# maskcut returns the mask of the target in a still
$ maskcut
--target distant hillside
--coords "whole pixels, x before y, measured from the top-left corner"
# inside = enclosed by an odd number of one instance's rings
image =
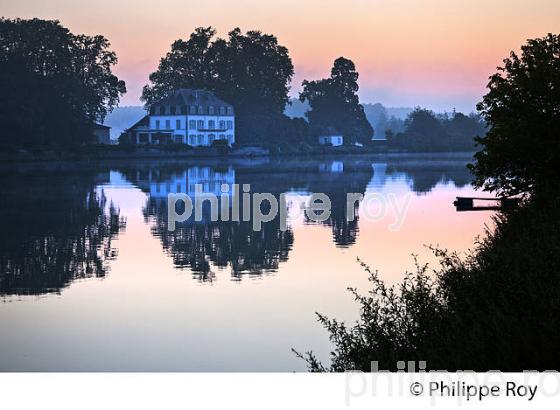
[[[121,133],[142,118],[146,113],[142,106],[127,106],[123,107],[116,107],[105,119],[104,124],[111,127],[111,139],[117,139]]]

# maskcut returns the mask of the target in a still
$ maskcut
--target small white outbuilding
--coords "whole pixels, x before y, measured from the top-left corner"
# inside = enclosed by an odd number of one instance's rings
[[[339,146],[343,145],[344,140],[342,134],[332,127],[328,127],[324,132],[319,135],[319,141],[318,141],[320,145],[326,145]]]

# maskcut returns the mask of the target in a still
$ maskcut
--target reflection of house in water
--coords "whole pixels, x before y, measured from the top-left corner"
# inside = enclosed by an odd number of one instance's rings
[[[271,221],[263,224],[261,231],[253,230],[252,221],[212,221],[207,212],[210,202],[204,201],[202,221],[195,221],[193,216],[185,222],[177,223],[174,232],[168,230],[167,205],[167,194],[172,193],[185,193],[194,198],[196,185],[200,185],[204,194],[214,194],[219,198],[226,195],[232,200],[231,184],[239,183],[233,167],[222,168],[193,166],[187,169],[164,168],[124,171],[128,179],[150,195],[144,211],[146,218],[152,222],[152,234],[159,238],[165,251],[171,256],[176,267],[190,269],[196,279],[205,281],[213,279],[213,268],[229,268],[233,278],[238,280],[244,275],[260,276],[264,273],[276,271],[280,263],[286,261],[293,242],[293,235],[290,230],[284,231],[280,230],[280,221],[278,217]],[[221,184],[229,184],[230,192],[221,194]],[[220,199],[217,206],[221,207],[223,203]]]
[[[203,193],[210,193],[219,196],[223,195],[227,196],[231,196],[231,187],[235,182],[235,172],[232,167],[222,168],[205,167],[195,166],[182,171],[168,172],[161,169],[135,170],[132,174],[127,172],[127,177],[142,190],[150,195],[150,198],[157,199],[167,199],[168,194],[172,194],[181,193],[186,194],[194,198],[197,185],[199,185]],[[222,193],[221,188],[224,183],[230,187],[229,192]]]
[[[195,198],[197,184],[203,193],[210,193],[219,196],[223,195],[230,196],[233,184],[235,183],[235,171],[230,167],[226,169],[219,170],[209,167],[192,167],[182,173],[177,175],[170,179],[163,181],[150,181],[149,186],[149,190],[150,196],[155,198],[164,197],[171,193],[183,193]],[[222,192],[222,185],[225,184],[229,186],[229,192]]]
[[[331,162],[320,163],[319,166],[319,171],[322,172],[343,172],[344,170],[343,162],[341,161],[329,161]]]

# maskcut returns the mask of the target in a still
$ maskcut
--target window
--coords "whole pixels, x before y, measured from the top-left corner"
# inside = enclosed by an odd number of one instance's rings
[[[227,122],[227,129],[233,129],[233,121],[229,120]]]
[[[194,135],[190,135],[189,138],[189,145],[194,146],[196,143],[196,136]]]
[[[181,120],[179,119],[177,120],[176,121],[176,129],[181,129]]]
[[[193,130],[196,129],[196,120],[190,120],[189,123],[189,129]]]
[[[221,106],[219,110],[220,114],[221,115],[225,115],[226,110],[225,107]]]
[[[175,135],[175,142],[178,143],[183,143],[183,136],[179,135]]]
[[[190,106],[190,114],[196,114],[196,106]]]
[[[215,129],[215,122],[214,120],[210,120],[208,123],[208,128],[211,129]]]
[[[168,116],[171,112],[171,108],[170,106],[166,106],[165,109],[166,114],[168,114]]]
[[[180,106],[176,106],[175,109],[175,114],[180,114],[181,110],[180,111]]]
[[[165,123],[165,129],[170,129],[171,127],[171,125],[170,120],[166,120]]]
[[[198,120],[197,123],[197,127],[199,130],[204,128],[204,120]]]
[[[208,108],[208,111],[209,115],[214,115],[214,108],[215,107],[211,106]]]
[[[215,135],[213,134],[209,134],[208,141],[209,145],[211,145],[215,139]]]
[[[233,108],[231,107],[227,107],[227,115],[233,115]]]
[[[156,120],[155,123],[155,128],[159,130],[160,128],[160,120]]]
[[[198,106],[198,114],[202,115],[204,112],[203,113],[203,108],[202,106]]]
[[[202,145],[203,144],[203,140],[204,136],[201,134],[199,134],[198,137],[198,145]]]
[[[219,127],[220,129],[224,129],[225,127],[225,122],[224,120],[220,120],[219,123]]]

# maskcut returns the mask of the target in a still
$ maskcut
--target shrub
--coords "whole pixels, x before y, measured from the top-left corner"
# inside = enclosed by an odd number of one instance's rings
[[[441,260],[439,268],[430,273],[427,265],[418,265],[416,273],[407,273],[399,287],[387,287],[375,271],[365,268],[370,274],[372,288],[365,297],[350,288],[361,308],[360,319],[351,326],[318,313],[318,320],[327,328],[334,346],[329,367],[322,364],[312,352],[297,355],[306,360],[311,371],[341,371],[352,370],[371,371],[371,361],[378,361],[380,369],[396,370],[397,361],[427,361],[427,369],[487,371],[493,369],[511,371],[560,369],[560,357],[557,350],[560,340],[560,200],[535,198],[516,211],[496,217],[496,229],[477,244],[477,248],[465,260],[442,250],[434,250]]]

